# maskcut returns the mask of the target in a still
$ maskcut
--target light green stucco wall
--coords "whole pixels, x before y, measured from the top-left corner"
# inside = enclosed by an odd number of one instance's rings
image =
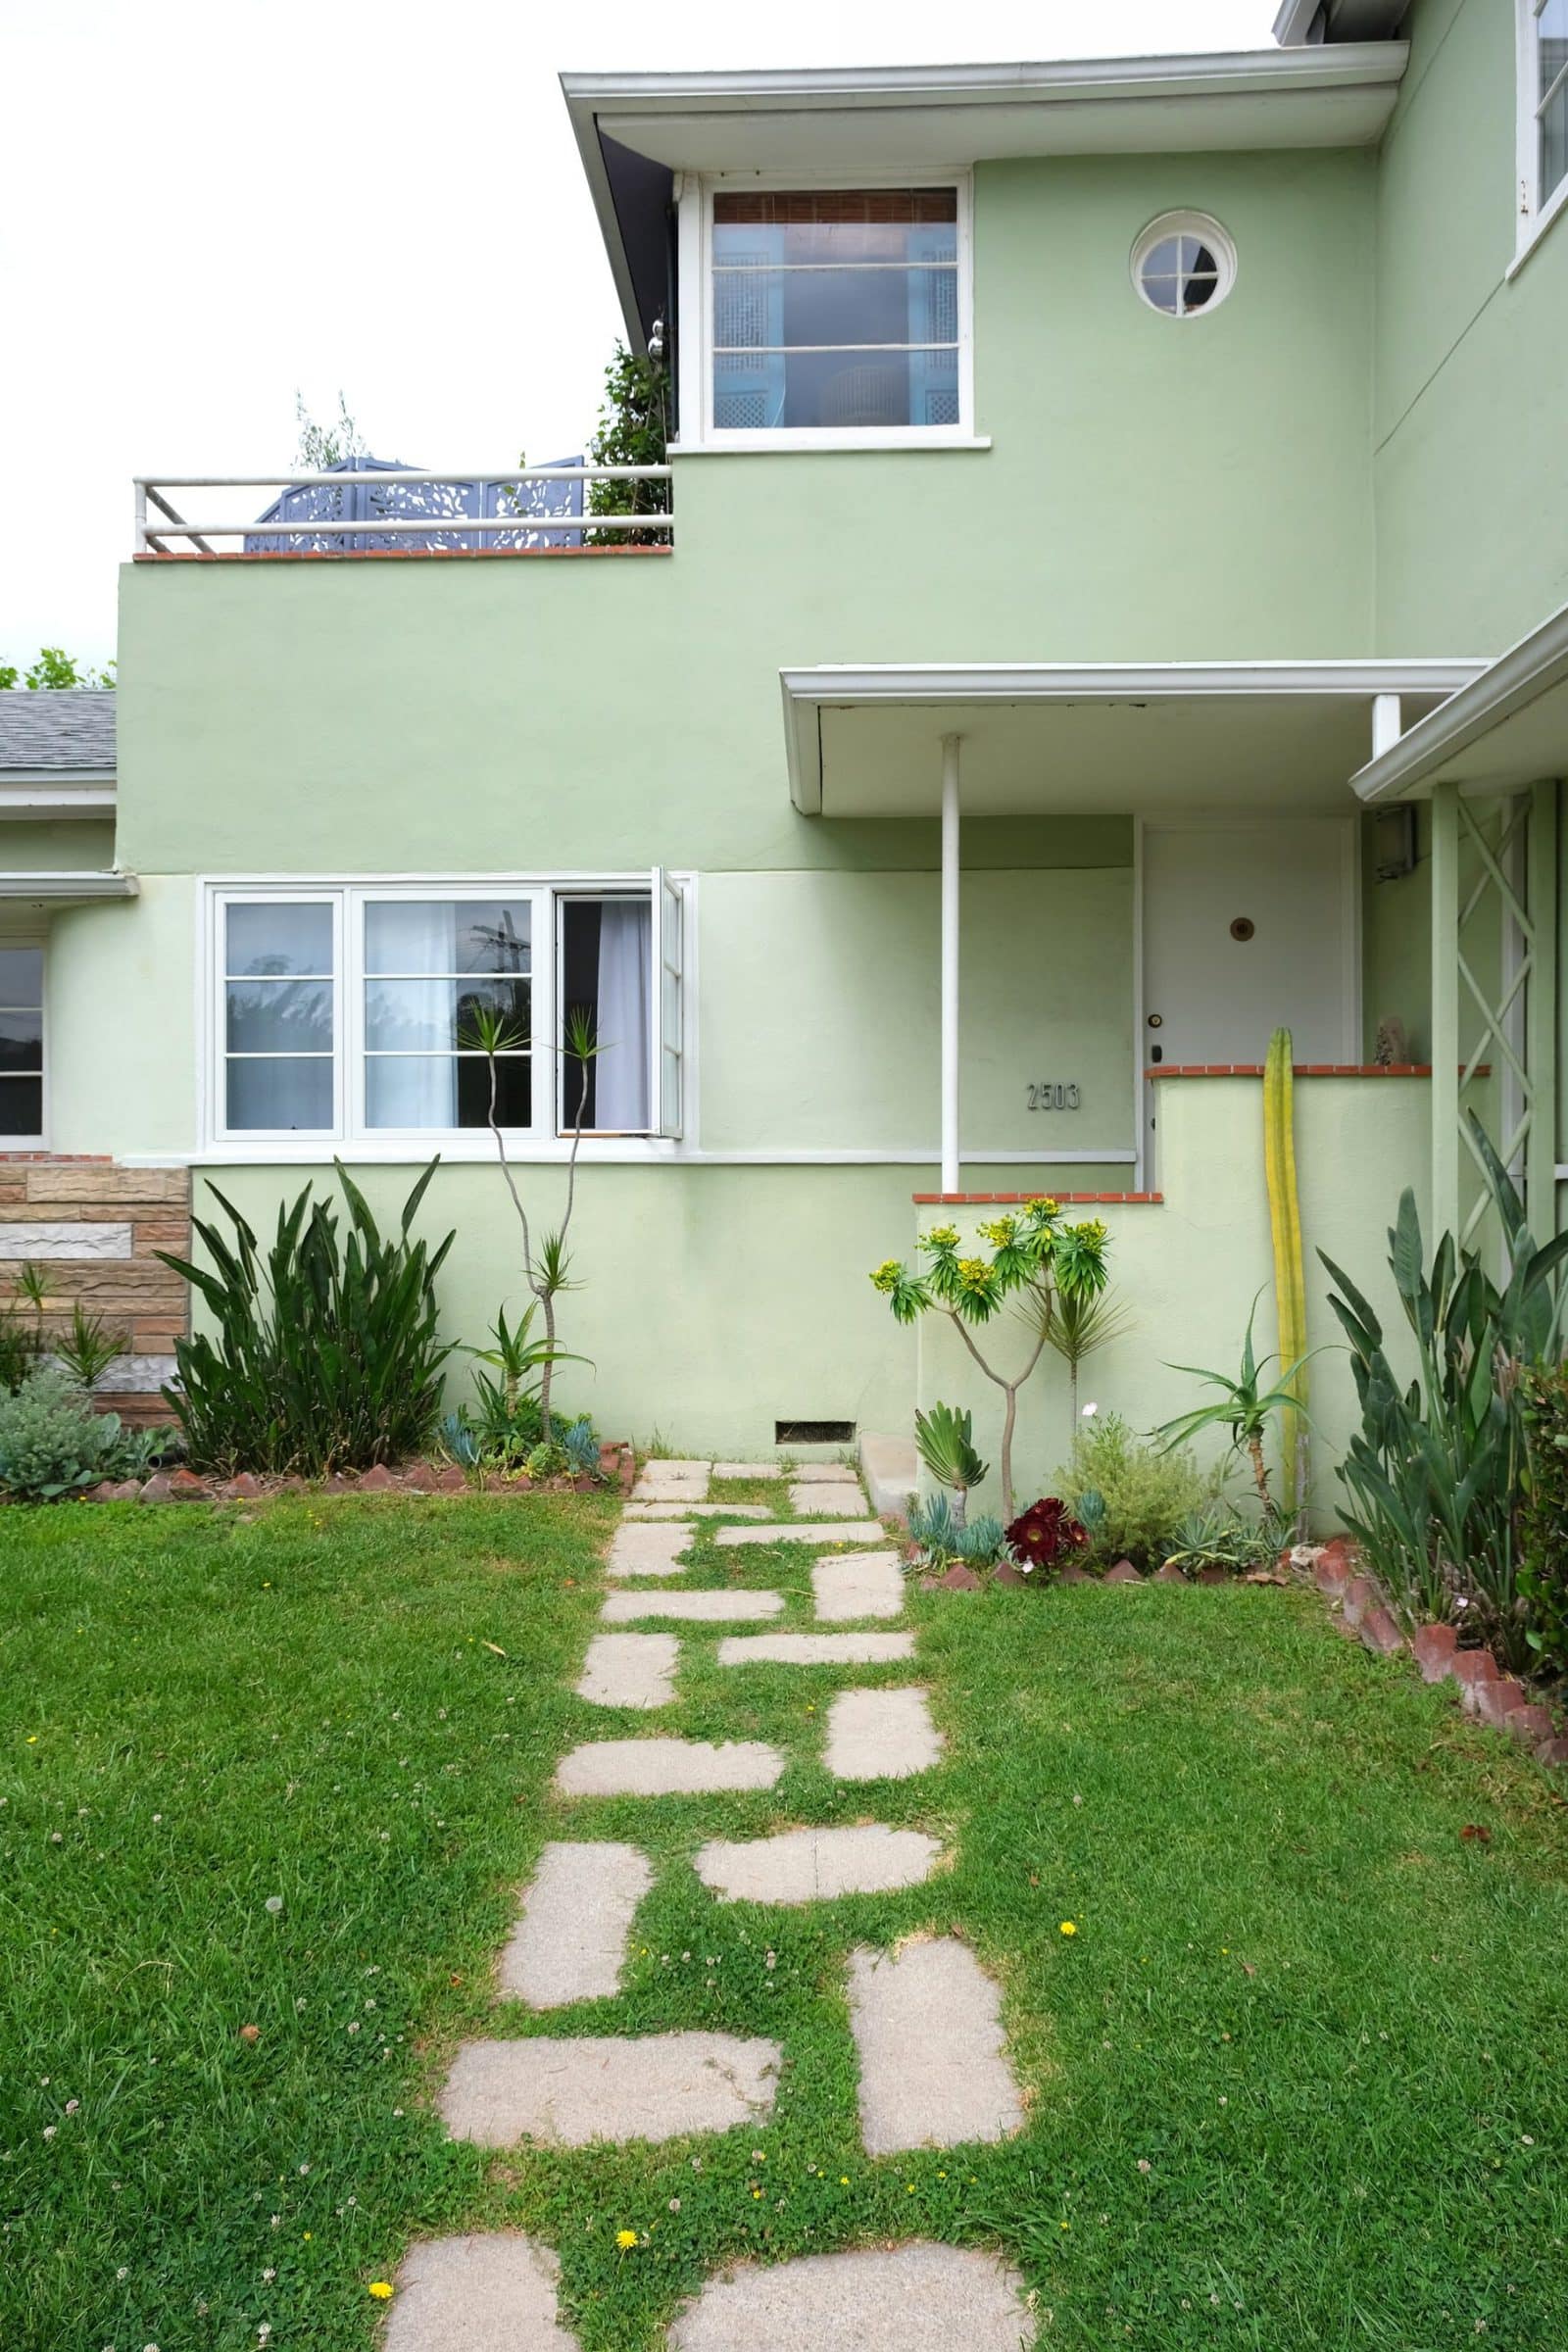
[[[1563,388],[1568,379],[1568,221],[1554,223],[1511,281],[1516,230],[1515,37],[1512,0],[1417,0],[1408,26],[1413,52],[1382,153],[1378,193],[1376,397],[1377,634],[1381,649],[1401,654],[1495,655],[1568,599],[1568,462],[1563,433]]]
[[[1145,1431],[1206,1399],[1197,1381],[1170,1366],[1184,1362],[1236,1372],[1251,1300],[1260,1290],[1255,1336],[1260,1354],[1275,1348],[1277,1333],[1262,1142],[1261,1084],[1254,1080],[1175,1080],[1160,1087],[1160,1206],[1108,1206],[1071,1213],[1102,1216],[1109,1228],[1113,1290],[1133,1315],[1130,1329],[1083,1367],[1079,1395]],[[1407,1182],[1425,1212],[1430,1090],[1423,1080],[1318,1080],[1296,1087],[1296,1143],[1307,1277],[1309,1345],[1330,1349],[1311,1366],[1315,1518],[1331,1525],[1339,1490],[1332,1473],[1356,1416],[1352,1378],[1316,1251],[1324,1249],[1368,1296],[1392,1332],[1402,1330],[1382,1238]],[[1013,1466],[1019,1505],[1048,1491],[1068,1450],[1070,1412],[1065,1369],[1049,1354],[1022,1398]],[[995,1465],[1001,1395],[976,1372],[952,1329],[930,1316],[918,1327],[916,1382],[922,1406],[938,1398],[973,1409],[977,1444]],[[977,1495],[980,1507],[1001,1509],[996,1475]],[[911,1234],[954,1212],[924,1209],[911,1222]]]
[[[57,871],[107,870],[114,865],[114,820],[77,817],[66,819],[6,819],[0,822],[0,872],[19,873]]]

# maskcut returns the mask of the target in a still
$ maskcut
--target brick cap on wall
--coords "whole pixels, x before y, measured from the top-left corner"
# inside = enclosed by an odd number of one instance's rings
[[[911,1197],[915,1205],[1023,1205],[1036,1199],[1049,1198],[1063,1205],[1163,1204],[1163,1194],[1159,1192],[1042,1192],[1038,1190],[1028,1193],[959,1192],[956,1193],[917,1193]]]

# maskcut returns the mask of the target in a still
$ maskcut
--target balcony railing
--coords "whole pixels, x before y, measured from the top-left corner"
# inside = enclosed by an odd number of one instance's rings
[[[555,466],[499,469],[484,473],[366,465],[363,468],[242,476],[161,476],[135,478],[134,554],[280,555],[558,551],[596,545],[667,545],[673,537],[669,466]],[[600,483],[661,483],[652,513],[597,514],[591,492]],[[241,519],[231,518],[245,492],[270,493],[264,511]]]

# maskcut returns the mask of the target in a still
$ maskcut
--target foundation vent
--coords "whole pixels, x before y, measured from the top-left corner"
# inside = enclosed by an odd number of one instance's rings
[[[854,1442],[858,1427],[853,1421],[790,1419],[775,1421],[775,1445],[782,1446],[797,1444],[848,1444]]]

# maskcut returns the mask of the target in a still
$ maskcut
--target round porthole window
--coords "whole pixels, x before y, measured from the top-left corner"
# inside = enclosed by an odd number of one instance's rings
[[[1175,318],[1198,316],[1218,306],[1230,291],[1236,279],[1236,250],[1227,232],[1212,218],[1197,213],[1171,213],[1152,220],[1138,237],[1131,256],[1132,277],[1141,297],[1152,309]]]

